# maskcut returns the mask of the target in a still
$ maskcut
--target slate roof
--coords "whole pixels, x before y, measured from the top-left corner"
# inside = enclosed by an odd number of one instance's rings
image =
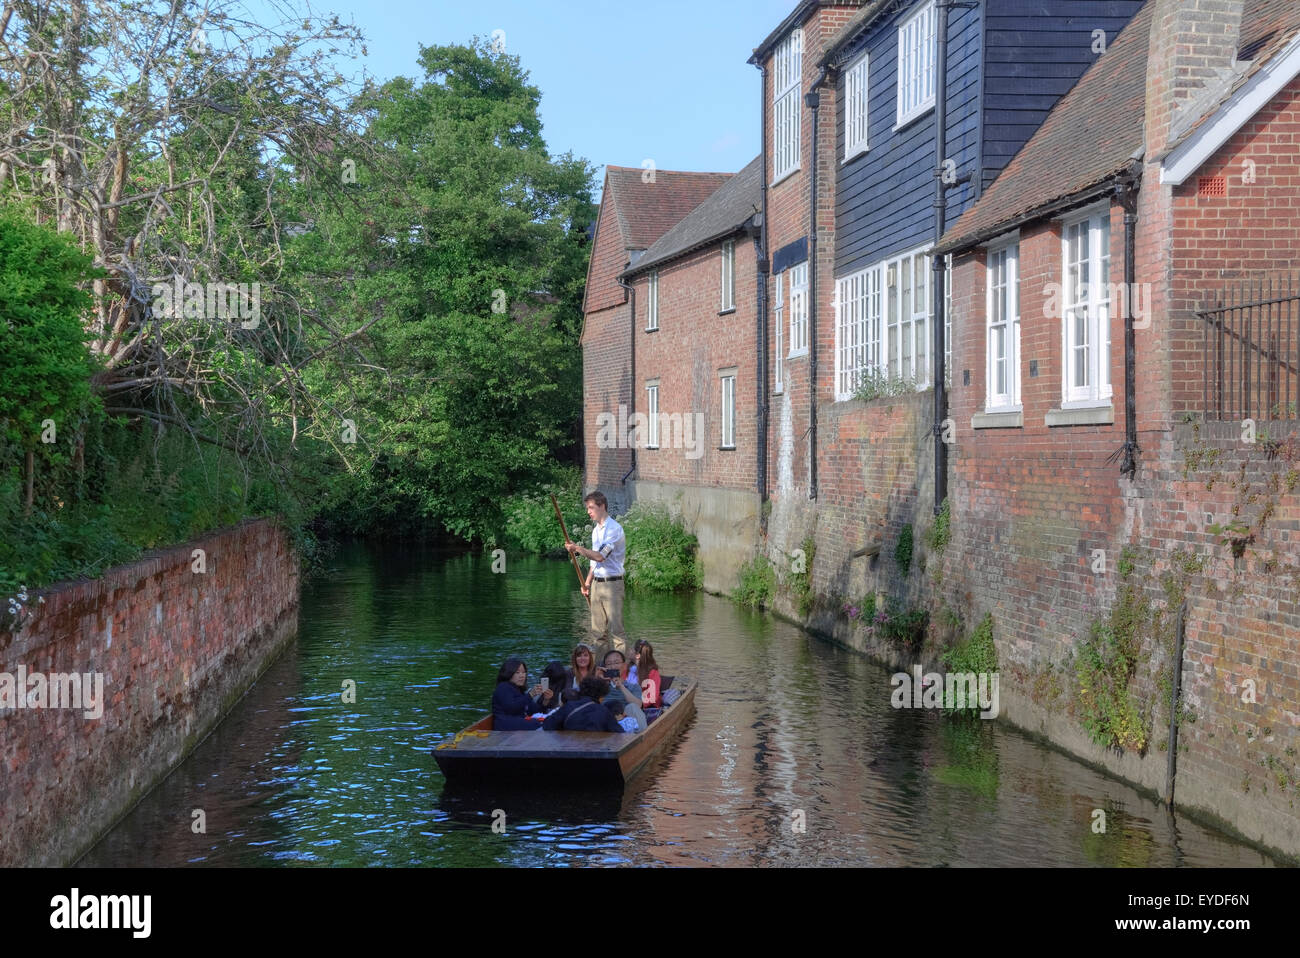
[[[655,170],[654,182],[643,182],[643,168],[606,166],[606,193],[614,194],[619,226],[625,250],[646,250],[688,214],[719,189],[733,175],[728,173],[704,173]]]
[[[761,209],[762,156],[755,159],[651,246],[623,275],[628,276],[644,271],[659,264],[720,240],[736,232]]]
[[[1035,212],[1045,214],[1061,203],[1100,189],[1145,156],[1146,77],[1152,17],[1157,3],[1148,0],[1107,51],[1057,104],[1042,125],[980,199],[948,231],[934,252],[947,253],[969,248],[1034,217]],[[1295,0],[1245,0],[1238,49],[1249,52],[1259,46],[1254,60],[1233,85],[1234,90],[1256,73],[1300,28],[1300,3]],[[1189,134],[1215,111],[1211,109],[1182,135]]]

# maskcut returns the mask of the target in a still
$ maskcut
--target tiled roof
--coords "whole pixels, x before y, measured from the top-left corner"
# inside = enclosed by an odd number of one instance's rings
[[[762,158],[757,156],[753,161],[654,243],[624,275],[636,273],[733,234],[760,210]]]
[[[624,249],[646,250],[688,214],[721,187],[733,175],[728,173],[704,173],[655,170],[653,182],[644,182],[644,169],[607,166],[606,194],[613,193]]]
[[[945,235],[935,252],[951,252],[972,246],[1070,198],[1083,195],[1121,173],[1145,153],[1146,76],[1154,0],[1149,0],[1111,46],[1057,105],[1037,131],[975,205],[968,209]],[[1245,0],[1238,49],[1252,52],[1255,60],[1225,95],[1246,81],[1300,29],[1300,0]]]
[[[1042,125],[982,196],[947,232],[935,252],[953,252],[995,235],[1033,211],[1050,207],[1056,201],[1085,192],[1124,170],[1143,149],[1146,77],[1151,23],[1155,2],[1147,2],[1107,50],[1051,112]]]

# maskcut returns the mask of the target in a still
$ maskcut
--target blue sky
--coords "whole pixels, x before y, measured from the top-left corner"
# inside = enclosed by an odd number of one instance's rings
[[[639,167],[645,159],[653,159],[658,169],[738,171],[759,152],[759,73],[746,62],[753,49],[795,7],[795,0],[655,0],[643,3],[606,0],[310,0],[315,12],[329,11],[355,23],[366,35],[369,57],[359,61],[371,75],[384,79],[399,75],[418,76],[418,46],[462,42],[503,29],[508,52],[519,57],[543,95],[541,108],[546,141],[552,153],[571,151],[601,168],[606,164]]]

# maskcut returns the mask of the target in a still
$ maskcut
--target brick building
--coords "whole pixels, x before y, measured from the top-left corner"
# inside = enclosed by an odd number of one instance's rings
[[[957,222],[939,248],[955,255],[953,419],[965,432],[954,447],[953,541],[944,563],[946,600],[971,616],[994,613],[1008,717],[1163,793],[1178,609],[1184,608],[1183,704],[1194,720],[1181,723],[1177,796],[1259,841],[1295,852],[1300,836],[1294,805],[1300,726],[1299,500],[1295,401],[1300,395],[1300,291],[1294,276],[1300,239],[1300,8],[1275,0],[1152,0],[1052,114],[979,203]],[[1151,727],[1147,742],[1129,741],[1120,756],[1091,742],[1079,723],[1087,699],[1058,693],[1077,685],[1074,663],[1121,604],[1147,615],[1129,691]],[[1271,436],[1261,449],[1256,429]]]

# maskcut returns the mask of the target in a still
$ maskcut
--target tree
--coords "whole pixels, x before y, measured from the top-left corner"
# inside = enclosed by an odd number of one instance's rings
[[[0,210],[0,436],[6,445],[23,451],[25,483],[24,511],[32,511],[38,451],[47,459],[58,454],[74,431],[72,427],[91,401],[89,383],[93,368],[81,319],[91,299],[78,285],[91,276],[91,260],[66,239],[48,228],[33,225],[17,210]],[[62,447],[58,443],[60,429],[65,437]]]
[[[388,375],[371,375],[362,385],[350,380],[357,425],[356,471],[349,481],[347,522],[359,529],[439,525],[465,538],[490,536],[501,527],[501,500],[544,473],[556,453],[566,447],[581,409],[581,298],[587,262],[586,231],[594,215],[591,166],[569,154],[551,157],[541,134],[540,93],[515,59],[476,41],[473,45],[422,47],[423,83],[401,77],[365,94],[357,104],[369,120],[366,137],[390,153],[395,178],[385,169],[357,168],[355,203],[325,212],[296,243],[303,271],[336,279],[313,284],[322,298],[312,308],[347,315],[352,326],[365,316],[383,317],[363,338]]]

